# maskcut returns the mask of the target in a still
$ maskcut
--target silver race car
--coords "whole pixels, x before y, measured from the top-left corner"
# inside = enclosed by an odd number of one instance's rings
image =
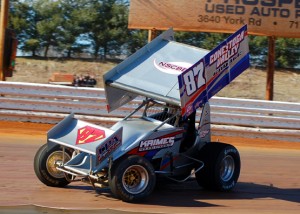
[[[34,170],[40,181],[46,185],[56,187],[62,187],[67,185],[71,182],[80,181],[91,184],[95,188],[110,187],[113,196],[127,202],[134,202],[144,199],[151,194],[159,178],[165,178],[177,182],[183,182],[194,176],[201,187],[212,190],[227,191],[233,189],[237,182],[240,172],[240,157],[236,148],[228,144],[217,142],[211,142],[210,117],[209,99],[241,73],[249,67],[249,54],[247,30],[247,26],[244,26],[213,50],[209,51],[175,42],[172,29],[168,30],[107,73],[103,76],[107,103],[107,108],[109,112],[118,110],[139,96],[143,99],[133,112],[111,127],[107,128],[76,119],[72,113],[50,130],[47,135],[47,143],[38,150],[34,159]]]

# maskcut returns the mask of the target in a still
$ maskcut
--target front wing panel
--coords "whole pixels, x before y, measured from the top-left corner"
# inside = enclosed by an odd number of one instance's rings
[[[73,114],[71,114],[55,126],[47,133],[48,143],[54,143],[58,144],[78,150],[84,152],[91,154],[96,155],[96,149],[110,137],[115,131],[109,129],[86,122],[77,119],[73,117]]]

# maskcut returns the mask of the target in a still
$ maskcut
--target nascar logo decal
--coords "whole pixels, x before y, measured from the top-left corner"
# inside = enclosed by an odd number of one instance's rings
[[[76,145],[85,144],[97,141],[98,140],[105,138],[105,131],[100,129],[95,128],[90,126],[86,126],[79,129],[78,128],[77,136]]]
[[[159,70],[166,73],[171,74],[178,75],[185,71],[188,68],[192,66],[192,64],[184,62],[169,62],[159,61],[157,62],[155,58],[154,61],[154,66]]]

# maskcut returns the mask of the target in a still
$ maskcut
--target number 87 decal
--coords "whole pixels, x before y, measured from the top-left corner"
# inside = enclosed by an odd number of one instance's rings
[[[198,64],[191,69],[189,70],[183,75],[184,83],[186,90],[187,95],[189,96],[191,95],[204,85],[205,85],[206,80],[205,82],[204,73],[205,69],[203,60],[201,60]]]

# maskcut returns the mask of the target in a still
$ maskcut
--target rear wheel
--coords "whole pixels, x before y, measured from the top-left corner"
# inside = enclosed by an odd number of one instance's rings
[[[145,198],[151,194],[155,186],[156,182],[156,178],[153,166],[149,161],[142,157],[138,156],[129,156],[117,162],[113,167],[109,176],[109,185],[111,189],[112,193],[115,197],[127,202],[139,201]]]
[[[34,170],[36,175],[42,183],[43,183],[48,186],[57,187],[63,187],[70,183],[66,178],[64,173],[56,169],[58,163],[63,161],[63,152],[62,148],[58,145],[48,150],[47,144],[44,144],[37,152],[34,159]],[[64,157],[66,162],[70,159],[72,155],[72,151],[66,147]]]
[[[200,152],[199,157],[205,164],[202,170],[198,171],[196,174],[196,178],[199,185],[206,189],[212,190],[225,191],[229,191],[233,189],[236,184],[239,177],[240,171],[240,166],[241,166],[239,153],[237,149],[233,146],[228,144],[220,143],[209,143],[202,148]]]

